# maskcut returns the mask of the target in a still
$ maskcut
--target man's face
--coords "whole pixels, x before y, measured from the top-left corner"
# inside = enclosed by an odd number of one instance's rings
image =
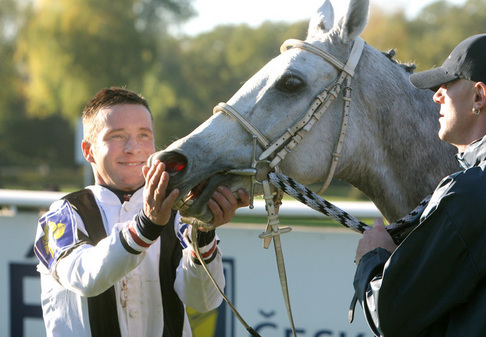
[[[461,149],[469,144],[476,139],[473,135],[472,131],[477,122],[477,118],[472,112],[474,100],[474,81],[459,79],[441,86],[435,94],[434,99],[435,102],[441,104],[439,121],[440,125],[439,138]]]
[[[135,190],[144,184],[144,178],[142,172],[142,168],[146,163],[149,156],[155,152],[153,126],[149,111],[143,105],[129,104],[120,104],[100,110],[97,121],[100,131],[96,138],[94,144],[85,144],[83,149],[86,159],[92,164],[95,174],[96,183],[125,191]]]

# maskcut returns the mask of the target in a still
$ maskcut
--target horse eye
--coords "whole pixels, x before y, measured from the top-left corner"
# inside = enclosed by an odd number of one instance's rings
[[[289,75],[282,77],[276,84],[276,88],[280,91],[291,93],[295,92],[302,88],[304,86],[304,82],[298,77],[294,75]]]

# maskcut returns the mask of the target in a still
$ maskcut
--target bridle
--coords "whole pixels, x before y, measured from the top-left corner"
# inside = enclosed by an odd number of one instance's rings
[[[341,90],[343,90],[343,111],[339,135],[334,147],[327,177],[319,193],[320,194],[328,187],[334,175],[341,154],[348,123],[349,111],[351,100],[351,80],[354,75],[354,71],[359,61],[365,44],[364,40],[358,37],[355,41],[347,62],[348,63],[344,64],[332,55],[325,51],[307,42],[293,39],[288,40],[284,42],[280,49],[282,53],[292,48],[298,48],[312,53],[322,58],[341,72],[336,81],[330,84],[319,93],[302,116],[279,137],[275,140],[271,142],[252,124],[239,112],[227,103],[220,103],[213,109],[213,113],[223,112],[235,118],[256,140],[260,145],[264,152],[258,157],[258,162],[262,162],[272,158],[268,166],[273,169],[292,151],[324,113],[330,105],[338,96]],[[231,170],[230,174],[238,174],[238,170]],[[255,166],[254,160],[251,167]],[[246,176],[249,171],[245,171]]]
[[[264,240],[263,247],[267,249],[273,238],[280,281],[285,302],[294,337],[297,337],[293,321],[284,262],[280,238],[280,234],[290,232],[290,227],[279,228],[278,210],[283,192],[279,190],[276,197],[273,195],[268,177],[261,181],[256,180],[257,165],[261,163],[267,164],[271,170],[278,171],[278,165],[299,143],[343,90],[343,112],[339,135],[335,144],[327,177],[319,194],[323,192],[329,185],[334,175],[341,153],[347,128],[351,98],[351,82],[356,67],[359,61],[365,44],[364,40],[358,37],[355,40],[346,65],[327,52],[307,42],[293,39],[285,41],[280,49],[281,53],[295,47],[314,54],[320,57],[340,71],[338,78],[321,91],[314,99],[303,115],[279,137],[272,142],[238,111],[227,103],[219,103],[213,110],[214,114],[221,112],[231,116],[253,136],[253,153],[250,168],[228,170],[224,173],[251,177],[250,197],[251,201],[250,208],[253,208],[254,190],[254,184],[261,184],[263,189],[268,221],[266,231],[259,236]],[[242,318],[220,289],[220,291],[240,321],[253,336],[259,336]],[[263,151],[257,161],[256,156],[256,146],[258,142]],[[197,239],[197,231],[193,231],[193,242]],[[201,262],[205,266],[200,257],[196,248],[196,253]],[[213,281],[218,289],[217,284]]]

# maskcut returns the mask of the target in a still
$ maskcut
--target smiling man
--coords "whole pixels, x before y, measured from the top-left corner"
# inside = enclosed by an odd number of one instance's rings
[[[429,203],[420,217],[420,223],[397,248],[380,218],[376,219],[373,229],[366,231],[359,242],[356,252],[357,268],[354,281],[355,290],[372,331],[378,336],[409,337],[439,336],[444,337],[480,337],[485,335],[486,323],[486,206],[486,33],[469,37],[460,43],[440,67],[410,76],[410,81],[417,88],[435,90],[433,100],[440,105],[440,139],[450,143],[458,149],[457,159],[462,170],[443,179],[434,192]]]
[[[146,167],[147,159],[155,151],[152,113],[144,97],[122,88],[101,89],[86,106],[83,112],[84,139],[81,144],[84,156],[92,167],[95,179],[95,185],[73,193],[54,203],[39,222],[35,246],[35,252],[40,261],[38,269],[41,274],[41,299],[47,336],[127,336],[186,337],[192,335],[185,311],[185,304],[202,313],[214,309],[221,303],[222,298],[195,257],[192,246],[197,244],[211,272],[221,288],[225,287],[221,255],[214,230],[199,234],[197,243],[190,242],[190,230],[196,230],[180,221],[180,215],[170,209],[178,195],[177,189],[165,195],[169,177],[162,162],[156,162],[150,167]],[[236,208],[250,204],[248,193],[240,189],[237,198],[228,188],[221,186],[208,204],[213,213],[213,225],[217,227],[227,222],[234,216]]]

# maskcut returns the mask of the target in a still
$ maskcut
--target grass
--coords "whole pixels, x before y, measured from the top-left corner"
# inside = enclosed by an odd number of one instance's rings
[[[289,217],[279,217],[280,224],[286,226],[295,226],[318,227],[326,227],[345,228],[343,225],[332,219],[327,218],[323,219],[319,218],[311,218]],[[233,224],[259,224],[266,225],[267,221],[267,218],[262,216],[244,216],[236,215],[231,222]],[[373,224],[373,219],[358,219],[365,223],[371,225]]]

